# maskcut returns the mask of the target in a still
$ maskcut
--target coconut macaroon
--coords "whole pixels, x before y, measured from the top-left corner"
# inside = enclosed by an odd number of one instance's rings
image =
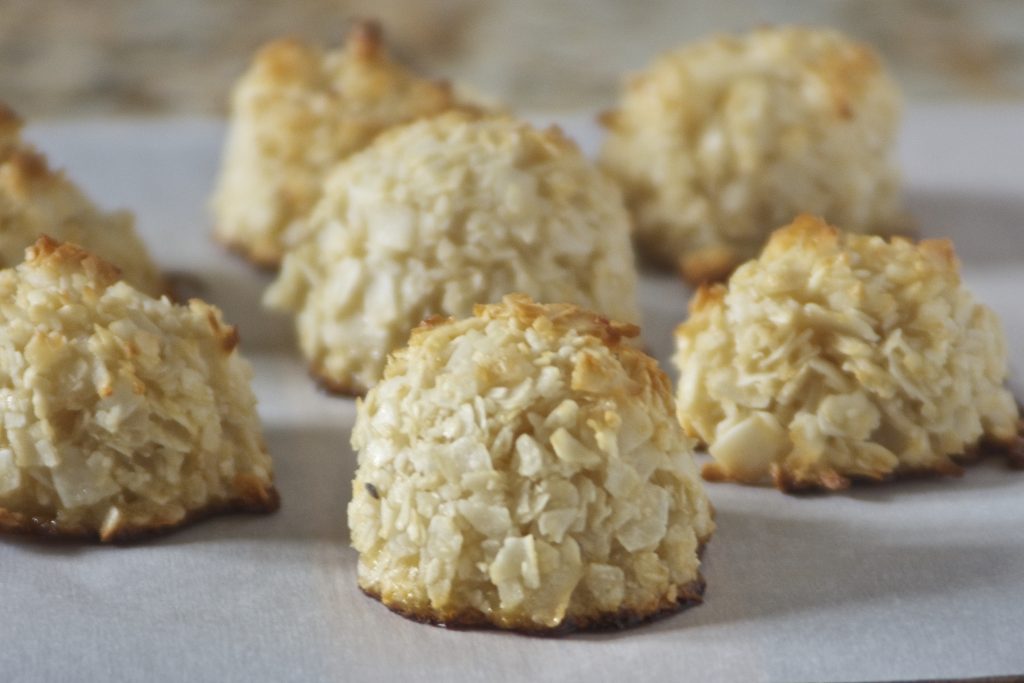
[[[701,549],[713,531],[712,511],[699,478],[689,442],[674,419],[670,383],[655,361],[625,341],[639,330],[567,304],[541,305],[522,295],[509,295],[499,304],[478,306],[470,319],[428,321],[414,331],[407,346],[390,357],[384,379],[359,403],[352,441],[359,454],[348,518],[353,546],[359,551],[358,578],[361,589],[403,615],[434,623],[539,631],[621,627],[671,612],[700,600],[704,583],[699,571]]]
[[[701,288],[691,305],[690,318],[677,329],[678,415],[686,431],[706,442],[715,461],[704,472],[710,478],[756,483],[771,478],[781,489],[844,488],[854,479],[879,480],[895,476],[924,473],[957,474],[957,460],[976,453],[983,444],[1015,445],[1019,412],[1007,387],[1007,349],[1000,323],[993,311],[977,302],[961,284],[958,261],[949,240],[910,241],[841,233],[818,219],[803,216],[771,237],[761,257],[738,268],[727,284]]]
[[[899,179],[892,157],[900,110],[900,95],[872,50],[831,30],[789,27],[758,29],[744,36],[715,37],[664,55],[629,82],[619,108],[602,118],[609,131],[601,153],[602,164],[622,185],[637,224],[636,239],[641,252],[660,264],[678,266],[689,282],[723,279],[739,263],[757,254],[771,230],[792,220],[800,211],[821,215],[852,232],[888,233],[906,228],[899,198]]]
[[[114,267],[78,247],[40,237],[20,266],[0,271],[0,487],[0,530],[52,536],[97,537],[104,541],[121,541],[173,528],[197,518],[225,511],[269,512],[276,509],[278,500],[250,385],[251,368],[238,354],[235,328],[223,324],[219,310],[195,299],[187,307],[147,296],[120,280]]]
[[[556,128],[543,132],[507,116],[450,112],[388,132],[368,148],[339,165],[326,181],[323,197],[311,216],[311,236],[287,255],[278,279],[265,294],[268,305],[297,314],[298,339],[315,375],[336,391],[360,394],[379,380],[388,353],[405,343],[411,329],[430,314],[468,316],[476,303],[495,302],[508,292],[521,291],[539,300],[574,303],[626,322],[638,322],[635,269],[629,237],[630,223],[619,191]]]
[[[341,159],[364,147],[380,132],[389,127],[448,109],[455,104],[449,85],[421,78],[391,59],[384,47],[378,25],[365,21],[356,25],[339,51],[328,51],[291,39],[277,40],[262,48],[232,93],[230,128],[219,182],[212,202],[216,238],[261,265],[277,266],[287,246],[297,240],[302,222],[319,197],[325,173]]]
[[[165,282],[136,233],[132,216],[126,211],[102,212],[61,172],[52,170],[43,155],[21,139],[22,120],[0,102],[0,268],[12,267],[21,262],[26,248],[32,245],[41,234],[82,245],[122,269],[124,279],[148,295],[159,296],[166,291]]]

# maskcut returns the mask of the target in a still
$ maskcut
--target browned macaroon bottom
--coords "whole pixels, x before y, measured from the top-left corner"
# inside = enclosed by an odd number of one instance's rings
[[[774,464],[772,471],[773,486],[784,493],[834,492],[856,486],[871,486],[889,483],[898,480],[920,479],[940,477],[961,477],[965,471],[964,467],[988,457],[1005,457],[1011,469],[1024,470],[1024,419],[1018,425],[1018,436],[1009,443],[984,439],[963,454],[955,455],[931,468],[897,470],[877,477],[865,475],[843,475],[833,471],[821,474],[817,479],[798,479]],[[701,472],[703,478],[710,482],[734,482],[744,484],[751,483],[727,475],[715,461],[703,465]]]
[[[680,255],[664,249],[658,241],[649,241],[641,239],[635,241],[636,249],[642,264],[646,267],[665,272],[674,272],[687,284],[693,287],[727,280],[732,273],[744,260],[734,248],[725,245],[702,247]]]
[[[737,267],[744,261],[733,248],[725,246],[717,246],[700,249],[692,253],[681,256],[678,261],[678,271],[684,281],[692,286],[726,281]]]
[[[220,235],[218,231],[214,230],[213,235],[213,240],[230,253],[241,258],[261,270],[271,273],[275,273],[279,270],[283,256],[278,253],[272,254],[267,252],[255,250],[243,242],[226,238]]]
[[[281,264],[281,258],[257,254],[252,251],[248,246],[236,241],[224,239],[215,232],[212,239],[230,253],[243,259],[263,271],[270,273],[277,273]],[[330,395],[357,398],[365,396],[367,389],[360,386],[335,380],[327,376],[323,370],[315,364],[311,364],[308,369],[308,374],[317,384],[321,390]]]
[[[173,303],[187,305],[188,301],[194,298],[208,300],[209,287],[201,277],[187,271],[165,271],[164,275],[165,289],[164,293]]]
[[[342,382],[333,379],[327,376],[316,364],[309,366],[308,371],[309,376],[314,380],[319,388],[326,393],[333,396],[340,396],[354,398],[360,398],[365,396],[368,389],[355,384]]]
[[[41,537],[49,540],[74,541],[99,541],[105,543],[126,544],[164,535],[212,517],[221,515],[249,513],[254,514],[271,514],[280,508],[280,495],[273,485],[243,497],[220,502],[187,512],[183,518],[174,521],[156,522],[143,526],[123,526],[104,536],[99,529],[82,525],[72,526],[61,525],[54,519],[39,516],[25,515],[0,508],[0,533]]]
[[[568,617],[555,627],[547,627],[528,621],[506,625],[498,625],[486,614],[475,608],[460,609],[443,615],[427,609],[419,609],[395,602],[386,602],[378,592],[359,586],[360,590],[367,596],[376,600],[393,612],[412,621],[454,630],[497,630],[533,636],[556,637],[577,633],[596,633],[623,630],[666,618],[684,610],[702,604],[706,585],[703,575],[698,571],[697,579],[678,587],[676,599],[670,600],[664,595],[655,602],[641,609],[622,609],[615,612],[605,612],[583,617]],[[702,559],[708,538],[699,543],[697,554]]]
[[[705,581],[700,574],[698,579],[678,588],[678,598],[672,602],[664,598],[650,607],[640,610],[624,609],[611,613],[602,613],[589,617],[568,617],[558,626],[550,628],[530,622],[501,627],[489,619],[487,615],[476,609],[461,610],[442,617],[432,612],[416,610],[401,604],[385,602],[378,593],[360,586],[360,590],[366,595],[378,601],[394,613],[416,622],[455,630],[474,629],[499,630],[534,636],[561,636],[573,633],[605,632],[630,628],[661,619],[702,603],[705,586]]]

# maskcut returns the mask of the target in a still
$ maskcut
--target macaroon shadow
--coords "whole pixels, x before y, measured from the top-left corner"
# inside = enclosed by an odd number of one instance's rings
[[[837,521],[797,519],[765,514],[746,514],[720,508],[716,518],[717,530],[708,545],[701,568],[707,582],[703,604],[644,626],[613,633],[579,634],[572,639],[603,640],[632,636],[635,632],[654,633],[682,631],[732,623],[772,619],[807,611],[827,611],[918,595],[935,596],[990,582],[993,577],[1017,572],[1011,553],[996,546],[970,543],[931,545],[919,543],[882,541],[867,529]]]
[[[87,554],[91,552],[99,552],[116,551],[118,547],[92,540],[84,540],[76,538],[43,537],[27,534],[17,534],[5,533],[0,536],[0,545],[8,545],[33,554],[69,558]]]
[[[767,495],[784,495],[811,501],[829,498],[847,498],[870,503],[887,503],[922,495],[972,494],[1017,485],[1024,482],[1024,470],[1012,466],[1006,455],[988,454],[977,461],[964,464],[961,477],[933,474],[916,475],[882,481],[854,480],[849,488],[836,491],[813,490],[789,492],[780,491],[769,484],[754,486],[728,481],[705,482],[712,492],[719,487],[730,487],[760,489]],[[702,448],[696,452],[698,466],[713,462],[713,458]]]
[[[258,542],[268,540],[301,543],[312,541],[337,543],[346,547],[349,541],[346,510],[351,494],[351,484],[356,465],[356,456],[349,445],[349,430],[342,425],[337,428],[288,426],[276,427],[267,427],[265,438],[274,463],[275,483],[281,498],[281,507],[277,512],[267,515],[227,515],[202,522],[155,542],[181,545],[229,540]]]
[[[907,207],[921,233],[917,237],[926,238],[948,237],[953,241],[960,260],[968,267],[983,267],[997,265],[1018,265],[1024,258],[1024,242],[1020,238],[1021,228],[1024,224],[1024,198],[1010,193],[992,193],[955,189],[941,191],[910,188],[906,196]],[[985,238],[981,240],[979,230],[984,227]]]
[[[639,272],[638,288],[641,307],[641,337],[644,351],[657,360],[661,368],[675,383],[678,372],[671,359],[675,352],[675,328],[687,318],[689,301],[694,293],[675,272],[643,268]]]
[[[318,427],[291,427],[268,428],[266,435],[268,449],[274,459],[275,483],[282,500],[279,511],[269,514],[229,513],[201,519],[186,526],[128,543],[104,544],[94,540],[47,538],[13,534],[0,537],[0,543],[15,545],[34,554],[69,557],[95,552],[115,552],[152,546],[181,546],[235,542],[285,541],[298,543],[325,542],[345,548],[349,542],[346,509],[351,496],[351,484],[356,464],[356,455],[349,446],[349,430],[343,426],[333,429]]]
[[[282,509],[286,518],[295,522],[280,529],[283,539],[297,539],[328,540],[348,545],[347,507],[351,497],[351,485],[357,465],[357,455],[350,445],[351,424],[342,424],[332,428],[322,426],[308,427],[268,427],[266,434],[268,448],[274,459],[277,486],[283,500]]]
[[[291,355],[298,353],[292,316],[265,308],[262,303],[263,292],[273,281],[274,276],[243,263],[228,266],[174,270],[169,274],[176,298],[182,302],[187,302],[189,298],[200,298],[220,308],[223,313],[225,322],[238,327],[243,352],[278,352]]]
[[[1006,457],[994,454],[985,457],[977,462],[965,464],[963,473],[960,477],[953,476],[927,475],[876,483],[856,484],[848,489],[833,493],[823,493],[795,494],[810,497],[829,495],[835,495],[870,503],[889,503],[910,497],[925,495],[965,494],[976,493],[982,496],[985,491],[1017,485],[1024,481],[1024,471],[1011,466]]]

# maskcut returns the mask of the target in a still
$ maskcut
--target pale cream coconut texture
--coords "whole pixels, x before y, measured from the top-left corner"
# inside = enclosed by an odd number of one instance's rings
[[[32,245],[40,235],[45,234],[59,240],[80,244],[121,269],[124,279],[145,293],[155,296],[165,293],[165,283],[135,231],[132,214],[124,211],[107,213],[99,210],[62,172],[51,170],[44,156],[20,138],[22,121],[0,102],[0,268],[12,267],[21,262],[26,248]]]
[[[1007,349],[1000,323],[993,311],[977,302],[961,284],[957,259],[949,240],[911,241],[845,234],[814,218],[804,216],[772,236],[760,258],[738,268],[726,285],[702,288],[691,305],[690,318],[677,329],[678,412],[685,430],[707,443],[715,462],[705,474],[754,484],[772,477],[780,488],[845,488],[851,477],[876,480],[906,473],[958,473],[954,458],[970,454],[985,440],[1010,446],[1016,438],[1018,410],[1007,388]]]
[[[382,129],[442,111],[455,105],[449,85],[421,78],[388,57],[377,25],[363,22],[354,28],[342,49],[330,52],[292,39],[277,40],[262,48],[232,93],[230,128],[219,182],[212,203],[217,238],[261,265],[276,265],[320,194],[325,173],[341,159],[366,146]]]
[[[602,165],[621,182],[637,223],[636,238],[641,251],[658,262],[679,266],[689,281],[721,279],[742,261],[755,256],[771,231],[804,212],[820,215],[852,232],[886,233],[906,227],[898,196],[898,175],[892,159],[900,109],[899,93],[872,50],[832,30],[786,27],[758,29],[744,36],[718,36],[666,54],[629,81],[619,108],[603,118],[609,132],[601,154]]]
[[[353,546],[359,551],[358,578],[361,588],[397,611],[420,620],[455,625],[487,625],[528,631],[619,626],[668,612],[698,600],[703,587],[698,553],[714,529],[711,509],[700,482],[690,444],[674,417],[669,381],[655,361],[624,341],[639,331],[569,305],[540,305],[521,295],[511,295],[499,304],[476,307],[474,316],[460,321],[429,321],[414,331],[408,346],[391,356],[384,379],[359,404],[352,442],[359,454],[348,517]]]
[[[277,507],[277,495],[272,485],[271,462],[264,447],[250,383],[251,370],[236,350],[236,331],[222,322],[219,310],[195,299],[184,307],[146,296],[120,280],[115,268],[77,247],[42,238],[28,251],[25,263],[0,273],[0,530],[56,536],[98,537],[105,541],[118,541],[171,528],[198,517],[229,510],[270,511]]]
[[[542,132],[509,117],[451,112],[386,133],[370,147],[339,165],[327,180],[323,197],[312,215],[310,238],[287,255],[279,277],[265,295],[268,305],[296,313],[299,342],[315,374],[339,391],[359,394],[379,380],[387,354],[405,343],[411,329],[430,314],[468,316],[476,303],[493,303],[509,292],[521,291],[541,301],[571,302],[625,322],[638,323],[635,270],[629,237],[630,223],[619,191],[556,129]]]

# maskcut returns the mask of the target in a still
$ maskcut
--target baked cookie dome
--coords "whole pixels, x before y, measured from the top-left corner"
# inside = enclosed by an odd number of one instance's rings
[[[629,237],[629,221],[619,191],[556,128],[543,132],[507,116],[451,112],[387,132],[368,148],[339,165],[328,178],[322,198],[311,216],[311,237],[288,253],[278,279],[267,292],[266,302],[273,307],[297,313],[298,339],[314,373],[328,386],[341,392],[362,393],[380,378],[388,353],[405,343],[412,328],[429,315],[468,316],[476,303],[495,302],[508,292],[521,291],[541,301],[563,301],[583,306],[618,320],[637,322],[635,267]]]
[[[701,288],[691,305],[689,319],[677,328],[675,362],[680,372],[677,400],[679,418],[686,431],[706,442],[715,461],[704,474],[753,484],[771,477],[781,489],[813,488],[840,489],[852,478],[874,480],[915,473],[959,473],[956,460],[977,450],[984,441],[1011,446],[1017,439],[1018,409],[1006,386],[1008,349],[996,314],[976,301],[962,285],[952,244],[947,240],[910,241],[841,233],[818,219],[803,216],[771,237],[761,257],[738,268],[727,284]]]
[[[340,160],[365,146],[385,128],[448,109],[455,104],[448,84],[421,78],[388,57],[377,24],[367,22],[357,24],[340,50],[327,52],[296,40],[284,39],[265,45],[234,89],[231,102],[231,121],[220,177],[212,203],[217,238],[258,264],[277,266],[287,245],[297,239],[288,233],[302,223],[319,197],[325,173]]]
[[[0,530],[54,536],[97,537],[104,541],[120,541],[177,527],[196,518],[231,510],[268,512],[277,508],[277,496],[250,385],[251,370],[235,349],[238,338],[234,328],[223,324],[219,310],[196,299],[181,307],[164,298],[154,300],[118,279],[117,269],[78,247],[43,238],[28,250],[25,263],[0,272],[0,450]]]
[[[637,224],[636,238],[640,251],[657,262],[678,267],[690,282],[722,279],[740,262],[756,256],[771,231],[804,212],[820,215],[852,232],[888,233],[904,227],[898,192],[898,175],[892,160],[900,110],[899,94],[874,52],[832,30],[786,27],[757,29],[747,35],[715,37],[666,54],[629,81],[619,108],[603,117],[609,132],[600,155],[603,166],[621,183]]]
[[[110,213],[99,210],[63,173],[51,170],[44,156],[20,138],[22,122],[12,111],[0,102],[0,268],[12,267],[21,262],[26,248],[32,245],[41,234],[46,234],[56,239],[80,244],[121,269],[124,279],[138,289],[152,296],[159,296],[166,291],[165,283],[135,231],[132,215],[124,210]]]
[[[478,306],[470,319],[429,320],[413,332],[408,346],[391,356],[383,380],[359,403],[352,441],[359,459],[348,516],[353,546],[359,551],[359,587],[395,611],[415,619],[448,625],[485,626],[531,631],[619,627],[658,616],[699,601],[703,589],[699,554],[714,529],[711,508],[699,480],[690,443],[674,419],[670,383],[655,361],[625,341],[639,332],[634,325],[616,323],[568,304],[540,305],[521,295],[509,295],[499,304]]]

